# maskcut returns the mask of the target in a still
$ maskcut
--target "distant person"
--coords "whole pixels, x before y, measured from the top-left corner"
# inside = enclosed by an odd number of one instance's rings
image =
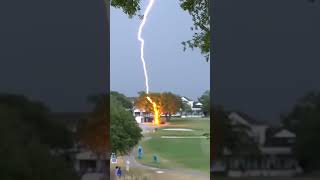
[[[126,162],[126,170],[128,173],[130,165],[130,161],[128,159]]]
[[[142,157],[143,149],[142,151],[142,147],[143,146],[139,145],[138,150],[138,158],[141,159]]]
[[[121,167],[118,167],[117,175],[120,179],[122,175]]]
[[[117,165],[115,168],[115,173],[114,171],[116,177],[118,175],[118,171],[119,167]]]

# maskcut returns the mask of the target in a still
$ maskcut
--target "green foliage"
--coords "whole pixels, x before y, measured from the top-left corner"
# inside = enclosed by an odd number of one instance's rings
[[[182,102],[181,110],[184,112],[190,113],[191,111],[192,113],[192,110],[190,106],[190,105],[185,102]]]
[[[140,1],[142,0],[111,0],[111,6],[122,9],[124,13],[128,15],[130,18],[137,14],[140,10]],[[104,1],[108,4],[106,1],[109,1],[107,0]]]
[[[58,179],[65,180],[75,180],[79,179],[69,164],[60,156],[54,156],[49,152],[55,148],[62,148],[67,146],[63,140],[59,141],[58,138],[69,139],[68,134],[55,134],[61,131],[55,128],[63,128],[47,119],[47,110],[41,103],[33,102],[22,96],[4,94],[0,94],[0,118],[1,122],[0,131],[0,158],[2,162],[0,165],[0,179],[7,180],[5,179],[16,180],[20,179],[29,180],[40,180],[44,179],[49,180],[54,180]]]
[[[283,117],[283,123],[285,127],[292,131],[296,133],[297,138],[296,139],[296,145],[295,149],[298,157],[302,164],[306,170],[319,169],[320,167],[320,156],[318,152],[320,152],[320,147],[319,143],[316,143],[315,140],[320,138],[320,92],[311,92],[301,98],[293,108],[293,109],[287,116]]]
[[[134,146],[138,144],[139,141],[142,137],[141,130],[130,111],[127,111],[117,99],[118,98],[114,97],[111,93],[110,100],[110,129],[111,147],[113,152],[116,152],[122,154],[127,154]]]
[[[207,61],[209,61],[210,43],[210,25],[209,4],[209,0],[180,0],[181,6],[181,8],[189,13],[192,17],[194,24],[194,26],[190,29],[195,32],[194,33],[192,39],[181,43],[184,45],[184,50],[186,50],[186,48],[192,48],[190,49],[198,48],[202,51],[201,52],[205,57]]]
[[[111,91],[110,95],[111,93],[111,97],[112,95],[115,99],[116,98],[117,101],[120,102],[123,107],[127,109],[131,109],[133,108],[133,104],[132,103],[125,95],[115,91]]]
[[[206,90],[208,91],[205,91],[201,97],[199,98],[198,99],[199,102],[203,104],[202,111],[204,112],[205,116],[210,116],[210,90]]]

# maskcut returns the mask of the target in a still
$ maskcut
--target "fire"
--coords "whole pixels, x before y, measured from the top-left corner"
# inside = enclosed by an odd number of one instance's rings
[[[154,114],[154,119],[153,124],[157,126],[160,124],[160,115],[159,110],[156,103],[152,101],[152,99],[148,96],[147,95],[147,99],[151,104],[152,102]]]

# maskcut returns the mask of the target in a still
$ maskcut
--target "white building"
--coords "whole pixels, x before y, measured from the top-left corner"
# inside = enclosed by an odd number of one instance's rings
[[[191,110],[190,112],[181,112],[181,115],[179,111],[179,115],[183,118],[188,117],[203,117],[204,115],[202,109],[203,104],[199,102],[197,102],[188,98],[184,96],[181,97],[182,102],[188,105],[189,105],[189,106]]]
[[[215,173],[223,173],[230,177],[253,176],[293,176],[302,173],[302,170],[298,162],[295,158],[293,152],[293,147],[296,139],[296,135],[286,129],[279,127],[275,128],[270,126],[265,123],[260,122],[241,112],[231,112],[228,117],[231,121],[231,125],[245,125],[249,128],[247,132],[257,145],[260,153],[258,157],[239,157],[233,156],[231,152],[226,149],[225,152],[225,156],[223,161],[214,162],[212,170]]]

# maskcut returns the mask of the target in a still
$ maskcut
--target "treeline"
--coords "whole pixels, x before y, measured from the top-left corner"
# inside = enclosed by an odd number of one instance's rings
[[[167,120],[170,120],[172,114],[176,114],[178,112],[189,112],[191,111],[191,107],[187,104],[181,100],[181,96],[175,94],[170,92],[155,93],[153,92],[147,94],[144,92],[138,92],[139,95],[135,101],[134,104],[137,108],[143,109],[147,111],[148,112],[153,112],[153,108],[152,104],[148,101],[146,101],[146,97],[149,96],[159,107],[160,114],[164,114],[167,118]],[[202,110],[205,116],[209,116],[210,114],[210,92],[209,90],[204,92],[202,96],[198,99],[199,102],[203,104]]]

